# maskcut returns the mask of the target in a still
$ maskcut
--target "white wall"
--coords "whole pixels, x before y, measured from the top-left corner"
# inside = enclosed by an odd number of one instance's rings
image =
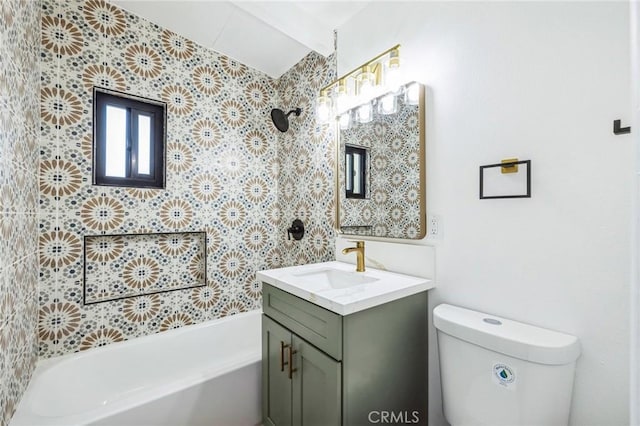
[[[339,29],[338,72],[339,76],[396,43],[401,43],[403,65],[414,77],[427,85],[427,209],[442,218],[443,240],[423,243],[436,245],[436,289],[432,294],[432,306],[443,301],[575,334],[580,337],[584,351],[578,362],[571,420],[572,425],[624,425],[629,423],[629,324],[631,204],[634,172],[631,136],[613,136],[612,119],[630,120],[629,3],[511,3],[404,3],[374,2]],[[478,167],[511,157],[532,160],[532,199],[478,200]],[[436,357],[433,351],[430,361],[430,424],[443,424]],[[429,338],[435,352],[434,335]]]
[[[635,151],[636,174],[633,191],[632,228],[632,268],[630,300],[631,300],[630,361],[631,366],[630,423],[634,425],[640,424],[640,316],[638,310],[640,306],[640,288],[639,275],[640,253],[640,216],[639,212],[640,198],[640,131],[633,131],[632,135]],[[640,77],[640,29],[640,4],[634,0],[630,5],[631,47],[631,75],[636,77],[631,79],[633,112],[631,121],[632,129],[640,129]]]

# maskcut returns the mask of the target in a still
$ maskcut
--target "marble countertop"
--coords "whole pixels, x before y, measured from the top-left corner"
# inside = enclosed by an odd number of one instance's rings
[[[257,278],[261,281],[341,315],[347,315],[428,290],[434,287],[431,280],[372,268],[367,268],[365,272],[355,272],[355,265],[336,261],[265,270],[257,272]]]

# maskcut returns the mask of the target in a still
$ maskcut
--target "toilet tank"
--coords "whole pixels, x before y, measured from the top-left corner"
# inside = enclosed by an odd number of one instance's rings
[[[444,415],[452,426],[474,425],[499,426],[513,426],[526,425],[537,426],[568,425],[576,359],[580,354],[579,340],[574,336],[442,303],[434,309],[434,324],[437,330]]]

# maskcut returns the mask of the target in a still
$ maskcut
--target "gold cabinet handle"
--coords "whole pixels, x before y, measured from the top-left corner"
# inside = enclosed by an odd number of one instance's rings
[[[297,372],[297,368],[294,368],[292,367],[293,363],[293,354],[294,356],[297,352],[297,350],[293,350],[293,348],[291,347],[289,347],[289,355],[288,359],[289,373],[289,379],[292,379],[293,372]]]
[[[281,371],[283,372],[284,370],[284,366],[290,363],[291,355],[289,355],[289,362],[285,361],[284,353],[285,349],[290,348],[290,345],[285,343],[284,341],[281,341],[280,356],[281,354],[280,361]]]

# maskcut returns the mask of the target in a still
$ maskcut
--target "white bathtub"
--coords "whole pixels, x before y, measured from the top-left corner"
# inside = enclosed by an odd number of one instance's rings
[[[162,425],[171,426],[182,425],[235,426],[255,425],[261,423],[260,364],[261,352],[260,311],[254,311],[187,327],[39,362],[32,379],[11,422],[10,426],[85,425],[116,425],[121,426]]]

